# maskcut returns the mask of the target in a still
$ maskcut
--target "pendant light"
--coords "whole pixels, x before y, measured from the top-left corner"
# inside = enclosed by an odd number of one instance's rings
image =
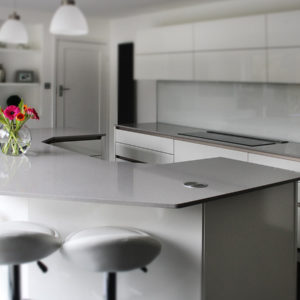
[[[85,17],[81,11],[76,5],[74,0],[62,0],[61,5],[57,10],[54,15],[51,22],[50,27],[50,33],[57,35],[66,35],[73,36],[86,35],[89,31],[87,22]]]
[[[26,29],[24,25],[20,20],[20,16],[16,13],[16,4],[15,0],[14,1],[14,11],[9,17],[3,24],[0,30],[0,42],[11,44],[28,44],[28,34]]]

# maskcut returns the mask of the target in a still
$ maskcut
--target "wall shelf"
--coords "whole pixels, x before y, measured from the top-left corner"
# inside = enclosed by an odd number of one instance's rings
[[[15,87],[13,86],[20,87],[39,87],[40,85],[41,84],[37,82],[27,83],[11,82],[3,82],[5,83],[0,83],[0,87]]]
[[[15,48],[1,48],[0,46],[0,53],[17,54],[15,53],[30,54],[38,54],[42,52],[38,49],[25,49],[19,48],[21,49]]]

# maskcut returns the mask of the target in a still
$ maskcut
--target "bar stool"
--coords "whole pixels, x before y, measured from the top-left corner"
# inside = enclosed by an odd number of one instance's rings
[[[139,230],[130,228],[110,227],[98,227],[96,228],[86,229],[72,234],[67,237],[61,248],[62,255],[68,260],[87,270],[98,272],[104,272],[106,277],[106,283],[104,299],[109,300],[116,300],[116,290],[117,272],[134,270],[139,268],[145,270],[147,265],[153,261],[160,252],[161,248],[161,244],[148,234]]]
[[[20,272],[20,265],[29,262],[37,261],[40,268],[44,271],[46,271],[46,266],[42,263],[39,260],[48,256],[61,247],[61,240],[57,232],[45,226],[39,224],[28,222],[17,222],[9,221],[9,222],[0,222],[0,265],[8,265],[9,267],[10,292],[9,299],[12,300],[21,300],[20,281],[21,281]]]

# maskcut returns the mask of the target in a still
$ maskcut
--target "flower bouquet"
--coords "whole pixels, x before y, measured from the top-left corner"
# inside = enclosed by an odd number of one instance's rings
[[[31,137],[29,129],[24,124],[30,119],[34,119],[39,120],[38,114],[34,108],[31,108],[24,104],[22,99],[18,106],[12,105],[8,106],[4,111],[0,106],[0,123],[2,124],[0,134],[0,146],[3,153],[9,155],[17,156],[21,154],[25,154],[28,150],[31,144]]]

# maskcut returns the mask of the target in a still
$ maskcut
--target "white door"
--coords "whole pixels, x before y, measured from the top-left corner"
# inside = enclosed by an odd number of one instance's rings
[[[56,110],[56,124],[58,128],[75,128],[93,131],[95,133],[100,131],[100,118],[101,96],[101,46],[96,44],[72,42],[59,40],[57,51],[57,83]]]

